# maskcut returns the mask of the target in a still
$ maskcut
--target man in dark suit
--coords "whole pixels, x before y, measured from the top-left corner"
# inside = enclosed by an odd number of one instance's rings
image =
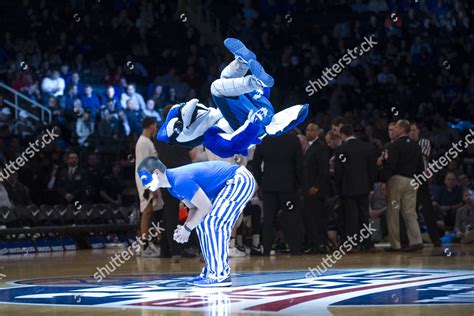
[[[335,180],[338,193],[341,196],[344,222],[344,232],[342,235],[344,239],[355,235],[359,236],[361,230],[364,224],[368,224],[369,212],[369,194],[373,186],[375,171],[375,161],[372,157],[370,145],[359,140],[354,137],[354,131],[352,125],[345,125],[340,128],[340,133],[344,143],[335,149]],[[357,245],[367,250],[373,250],[373,244],[369,238],[365,238],[362,242]]]
[[[85,174],[83,170],[79,166],[79,158],[76,152],[69,152],[67,159],[67,167],[63,169],[58,178],[57,185],[57,191],[59,195],[61,203],[72,204],[76,203],[76,200],[79,204],[85,202],[80,200],[84,198],[85,188]]]
[[[327,201],[330,187],[329,182],[329,151],[328,147],[323,141],[319,139],[319,127],[314,123],[309,123],[306,129],[306,135],[309,145],[304,157],[304,169],[305,173],[303,190],[304,202],[304,213],[307,241],[308,243],[306,253],[326,253],[328,216]]]
[[[263,219],[264,224],[263,233],[263,237],[264,255],[269,255],[274,238],[274,220],[277,213],[281,210],[282,212],[279,217],[281,226],[287,243],[289,243],[290,253],[300,255],[301,251],[303,234],[299,204],[299,196],[298,192],[302,178],[302,168],[303,162],[302,149],[299,140],[295,135],[285,134],[278,137],[265,137],[261,144],[256,147],[253,160],[253,166],[254,174],[262,194],[264,214]]]

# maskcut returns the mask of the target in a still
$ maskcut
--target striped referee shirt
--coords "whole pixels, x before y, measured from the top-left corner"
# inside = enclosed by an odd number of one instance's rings
[[[425,138],[420,138],[418,142],[419,147],[420,146],[423,157],[423,160],[425,169],[427,168],[428,164],[428,160],[431,154],[431,144],[429,140]]]

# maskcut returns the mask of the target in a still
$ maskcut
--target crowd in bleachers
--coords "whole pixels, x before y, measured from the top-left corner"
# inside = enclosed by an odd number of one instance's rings
[[[217,78],[221,68],[232,58],[224,49],[213,46],[190,21],[185,23],[177,18],[177,3],[170,1],[65,1],[52,5],[46,1],[21,1],[16,11],[29,21],[16,22],[10,8],[0,13],[0,23],[5,31],[0,40],[0,80],[51,110],[54,116],[51,124],[61,136],[0,185],[1,206],[34,204],[107,203],[114,205],[131,205],[138,202],[133,180],[134,146],[141,131],[141,121],[146,116],[155,117],[159,126],[163,120],[163,107],[196,97],[211,106],[209,84]],[[223,37],[238,37],[251,48],[276,80],[271,99],[277,110],[296,104],[309,103],[311,108],[310,118],[299,128],[302,132],[310,120],[320,128],[320,136],[333,152],[341,142],[340,134],[329,131],[334,118],[340,116],[352,122],[356,138],[370,144],[375,157],[390,143],[389,122],[404,118],[416,123],[422,137],[431,143],[430,161],[442,155],[468,131],[451,127],[461,121],[474,121],[474,5],[468,0],[367,0],[347,1],[265,0],[256,2],[231,0],[227,1],[205,1],[203,8],[219,21]],[[473,168],[471,163],[474,152],[472,145],[431,179],[431,190],[440,232],[451,231],[456,224],[455,214],[458,209],[470,209],[469,198],[463,197],[463,189],[472,189]],[[26,145],[46,129],[22,110],[16,118],[14,110],[3,102],[9,95],[0,95],[0,165],[4,165],[22,153]],[[347,50],[360,44],[365,36],[373,35],[378,44],[374,49],[356,60],[322,90],[310,97],[305,90],[309,81],[318,78],[326,67],[331,67]],[[375,218],[384,213],[386,205],[380,191],[380,183],[376,183],[370,197],[370,214]],[[303,152],[307,147],[306,133],[297,131]],[[329,228],[337,229],[337,217],[329,217]],[[199,152],[192,158],[200,160]]]

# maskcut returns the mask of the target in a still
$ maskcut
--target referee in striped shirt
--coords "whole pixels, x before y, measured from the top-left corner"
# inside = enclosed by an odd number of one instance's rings
[[[441,246],[439,233],[436,221],[437,217],[435,212],[433,208],[430,190],[430,186],[428,181],[422,183],[417,192],[417,210],[421,208],[421,212],[428,230],[429,234],[434,246]],[[428,160],[430,156],[431,152],[431,146],[430,141],[426,138],[420,138],[420,130],[417,123],[412,123],[410,129],[409,136],[413,141],[417,142],[421,149],[425,170],[428,166]]]

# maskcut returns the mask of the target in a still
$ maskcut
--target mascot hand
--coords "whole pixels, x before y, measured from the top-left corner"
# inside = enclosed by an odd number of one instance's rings
[[[253,123],[259,123],[263,121],[263,120],[266,116],[268,112],[269,111],[265,108],[262,108],[256,111],[257,112],[250,111],[248,118],[249,121]]]
[[[178,225],[174,232],[173,239],[178,243],[185,243],[188,241],[190,234],[190,232],[185,229],[184,226],[180,225]]]

